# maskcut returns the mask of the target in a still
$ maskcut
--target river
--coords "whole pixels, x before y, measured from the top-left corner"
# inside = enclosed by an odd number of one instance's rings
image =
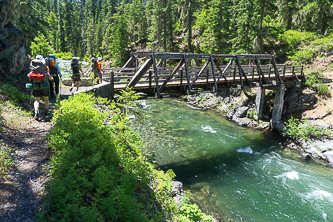
[[[133,126],[140,134],[146,143],[146,147],[150,153],[156,153],[156,167],[164,170],[171,169],[177,174],[176,179],[183,183],[184,189],[191,192],[190,198],[205,212],[214,215],[218,220],[241,221],[333,221],[333,169],[313,162],[299,159],[296,154],[283,149],[284,139],[273,133],[255,130],[238,126],[224,118],[220,113],[202,110],[192,107],[181,100],[169,99],[152,99],[141,101],[143,113],[148,116],[145,120],[138,121]]]

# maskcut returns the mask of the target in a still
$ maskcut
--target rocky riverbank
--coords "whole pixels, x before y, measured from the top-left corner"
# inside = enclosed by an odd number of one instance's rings
[[[327,101],[323,102],[323,98],[317,96],[315,91],[306,88],[300,89],[290,88],[286,90],[282,118],[282,122],[285,123],[292,117],[300,119],[305,124],[326,129],[331,132],[331,136],[323,137],[315,139],[296,139],[289,138],[285,148],[295,150],[300,154],[300,158],[310,158],[316,161],[333,166],[333,126],[331,120],[330,104],[333,102],[330,96]],[[188,95],[183,98],[190,104],[205,109],[212,109],[222,113],[225,117],[241,126],[254,128],[264,130],[271,130],[270,125],[271,115],[273,107],[274,97],[274,90],[266,90],[264,113],[260,119],[255,112],[255,97],[256,89],[243,91],[245,90],[232,89],[229,91],[225,91],[216,95],[209,92],[204,92],[194,95]],[[285,133],[285,124],[282,124],[277,131],[284,135]],[[329,83],[329,87],[332,92],[333,87],[332,83]]]

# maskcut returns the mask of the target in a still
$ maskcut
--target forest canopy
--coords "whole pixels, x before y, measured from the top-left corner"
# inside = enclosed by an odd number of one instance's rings
[[[286,52],[283,55],[281,48],[288,47],[288,42],[283,41],[285,32],[292,31],[297,38],[299,33],[307,33],[318,38],[332,34],[333,12],[332,2],[328,0],[238,0],[231,1],[227,0],[13,0],[15,15],[14,20],[14,25],[24,32],[28,50],[39,32],[45,36],[54,52],[71,52],[76,56],[106,56],[113,59],[115,65],[122,65],[127,59],[131,50],[139,49],[143,50],[224,54],[235,53],[277,53],[282,58],[287,58]]]

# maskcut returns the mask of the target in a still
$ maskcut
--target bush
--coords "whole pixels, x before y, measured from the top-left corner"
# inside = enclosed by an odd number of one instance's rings
[[[49,136],[50,145],[56,154],[52,159],[50,172],[52,176],[47,189],[46,208],[47,212],[41,220],[52,221],[162,221],[166,219],[172,220],[180,215],[177,211],[176,205],[170,194],[172,185],[170,181],[175,175],[170,171],[166,173],[154,169],[152,165],[145,161],[145,157],[141,153],[142,143],[138,135],[133,133],[126,125],[126,115],[122,113],[115,103],[103,107],[103,112],[97,108],[95,98],[91,95],[79,94],[60,102],[59,110],[54,112],[54,118],[55,124]],[[98,99],[98,104],[107,104],[106,100]],[[131,101],[126,92],[123,96],[126,100]]]
[[[330,97],[331,95],[331,93],[328,86],[329,85],[321,84],[318,86],[318,95],[320,95],[326,97]]]
[[[21,102],[29,98],[29,96],[23,93],[18,89],[11,85],[6,83],[7,84],[1,84],[0,87],[0,93],[5,95],[5,96],[9,97],[9,99],[12,103],[16,103]]]
[[[60,53],[55,53],[53,54],[57,57],[55,58],[60,58],[64,60],[70,60],[74,57],[73,56],[72,52],[62,52]]]
[[[313,89],[316,84],[320,82],[319,78],[318,80],[319,73],[312,73],[308,75],[306,75],[307,79],[306,83],[305,81],[305,86],[309,87],[309,88]]]
[[[301,44],[308,45],[314,40],[318,38],[315,33],[309,32],[301,32],[293,30],[289,30],[278,36],[280,40],[281,41],[287,44],[289,49],[293,50],[298,48]]]
[[[288,56],[288,60],[289,59],[293,61],[297,64],[305,64],[311,62],[316,56],[316,54],[314,50],[312,49],[302,49]]]
[[[45,36],[40,32],[38,30],[38,35],[34,38],[34,42],[31,42],[31,51],[33,56],[40,55],[41,55],[44,57],[45,57],[49,54],[53,53],[53,49],[51,48],[50,44],[47,40]]]
[[[285,136],[289,136],[293,139],[304,139],[308,140],[311,138],[322,138],[322,137],[331,135],[331,131],[329,129],[325,129],[323,128],[310,125],[309,125],[306,120],[304,123],[299,122],[301,121],[292,117],[284,124],[286,125],[284,129],[285,133],[282,134]]]

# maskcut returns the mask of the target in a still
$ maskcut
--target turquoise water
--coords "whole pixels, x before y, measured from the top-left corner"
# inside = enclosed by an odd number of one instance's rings
[[[183,183],[185,190],[191,190],[191,199],[201,207],[206,213],[214,215],[218,219],[236,221],[333,221],[333,172],[331,168],[316,164],[310,161],[305,162],[282,149],[283,139],[275,134],[240,127],[226,120],[221,114],[210,111],[199,110],[180,101],[170,99],[152,100],[142,101],[144,113],[150,117],[134,125],[137,130],[145,140],[147,149],[151,152],[156,150],[156,167],[166,170],[171,168],[177,174],[177,179]]]

